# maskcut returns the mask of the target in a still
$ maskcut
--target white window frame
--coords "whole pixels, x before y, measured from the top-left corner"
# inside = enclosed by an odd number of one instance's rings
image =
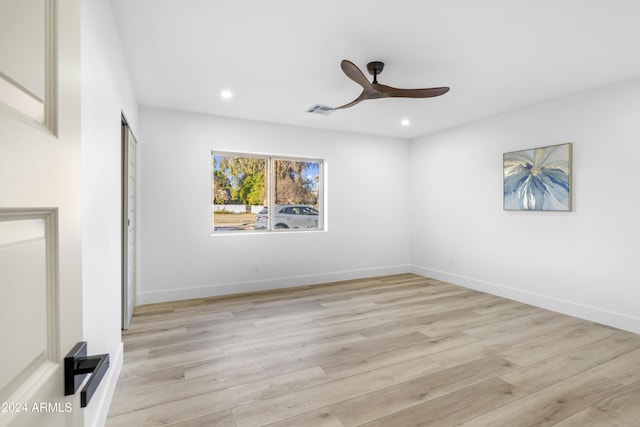
[[[211,235],[238,234],[245,235],[249,233],[261,234],[294,232],[292,233],[309,232],[317,232],[326,231],[326,227],[325,196],[326,192],[325,171],[325,163],[324,159],[305,157],[262,154],[247,152],[238,152],[219,150],[211,150],[210,154],[211,170],[213,172],[215,156],[247,157],[266,160],[267,166],[267,187],[265,191],[267,199],[267,203],[265,207],[269,207],[269,220],[267,229],[261,230],[215,230],[215,195],[213,177],[210,186],[212,222],[211,229]],[[319,213],[318,218],[318,224],[317,228],[300,228],[278,229],[274,229],[274,209],[270,208],[275,205],[276,190],[275,181],[275,169],[274,165],[276,161],[294,161],[318,163],[318,194],[317,209]]]

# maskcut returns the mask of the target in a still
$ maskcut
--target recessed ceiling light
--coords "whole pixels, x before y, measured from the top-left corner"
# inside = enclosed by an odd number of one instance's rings
[[[402,119],[401,121],[401,125],[404,126],[408,126],[410,124],[410,120],[408,119]]]
[[[223,90],[220,92],[220,96],[225,99],[229,99],[233,97],[233,93],[229,90]]]

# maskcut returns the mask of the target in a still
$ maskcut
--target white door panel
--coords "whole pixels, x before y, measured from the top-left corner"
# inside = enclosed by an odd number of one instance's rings
[[[4,362],[0,366],[0,390],[7,390],[10,383],[23,373],[33,363],[43,364],[48,358],[47,294],[47,255],[44,219],[28,220],[0,221],[0,296],[0,300],[11,301],[0,313],[0,335],[3,339],[3,347],[13,350],[5,352],[3,356]]]
[[[47,121],[45,115],[47,104],[51,104],[55,88],[51,77],[54,72],[53,44],[49,43],[55,31],[54,21],[56,2],[52,0],[1,0],[0,5],[0,103],[20,114],[42,124]]]
[[[2,342],[0,353],[0,419],[0,426],[52,426],[83,426],[83,411],[80,407],[79,394],[64,396],[63,356],[82,338],[82,276],[81,169],[80,26],[80,0],[0,0],[0,85],[13,90],[0,90],[0,335]],[[16,93],[39,100],[39,112],[35,114],[18,99]]]
[[[12,209],[0,209],[0,323],[0,335],[3,339],[2,361],[0,368],[0,426],[45,426],[78,425],[80,412],[72,413],[78,407],[73,397],[63,398],[63,371],[58,355],[60,332],[58,325],[59,311],[57,274],[58,243],[56,238],[57,214],[56,210]]]

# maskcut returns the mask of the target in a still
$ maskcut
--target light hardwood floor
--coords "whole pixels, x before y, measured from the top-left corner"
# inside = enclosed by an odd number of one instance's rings
[[[142,306],[136,309],[130,330],[123,335],[125,359],[106,427],[159,425],[186,426],[332,426],[459,426],[470,427],[579,426],[618,427],[640,426],[640,336],[420,276],[405,274],[245,295]]]

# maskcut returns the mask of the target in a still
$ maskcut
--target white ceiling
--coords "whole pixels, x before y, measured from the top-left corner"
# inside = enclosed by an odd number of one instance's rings
[[[640,0],[323,0],[314,2],[299,0],[110,0],[130,71],[140,104],[230,117],[404,138],[410,138],[640,75]],[[347,103],[359,95],[361,88],[341,72],[340,60],[351,59],[367,76],[366,63],[376,59],[387,63],[379,81],[390,86],[405,88],[451,86],[450,92],[440,97],[424,99],[388,99],[370,100],[326,116],[304,112],[316,102],[334,107]],[[226,100],[218,96],[223,89],[233,90],[234,98]],[[411,126],[399,126],[402,118],[410,118]]]

